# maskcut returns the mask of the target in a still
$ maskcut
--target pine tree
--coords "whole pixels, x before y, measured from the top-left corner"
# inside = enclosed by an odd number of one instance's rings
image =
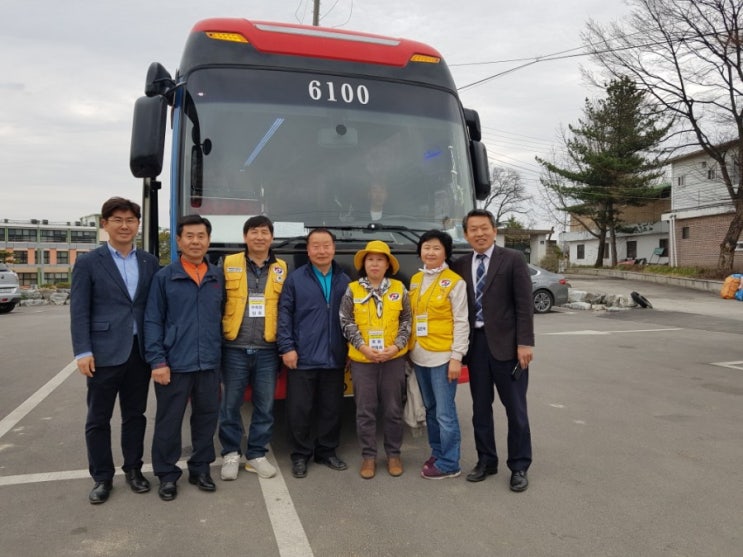
[[[606,89],[606,97],[597,101],[585,100],[584,116],[576,126],[569,125],[570,136],[564,141],[569,160],[563,166],[536,157],[548,172],[541,180],[543,186],[552,191],[561,202],[561,209],[566,211],[588,231],[599,239],[599,248],[595,267],[602,267],[607,234],[612,240],[612,265],[616,265],[616,234],[622,223],[622,206],[641,206],[659,196],[659,188],[655,185],[662,174],[658,149],[671,124],[664,124],[661,117],[645,112],[644,95],[629,78],[623,77],[609,83]]]

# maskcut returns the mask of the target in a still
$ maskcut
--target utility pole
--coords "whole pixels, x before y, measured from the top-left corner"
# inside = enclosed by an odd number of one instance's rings
[[[319,26],[320,1],[321,0],[314,0],[313,17],[313,26]]]

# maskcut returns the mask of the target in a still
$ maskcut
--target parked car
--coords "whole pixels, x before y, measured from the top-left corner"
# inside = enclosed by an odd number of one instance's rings
[[[531,264],[529,264],[533,289],[534,313],[546,313],[550,311],[554,305],[562,305],[568,302],[568,293],[569,285],[563,275],[551,272]]]
[[[0,314],[12,311],[21,298],[18,275],[13,271],[4,263],[0,263]]]

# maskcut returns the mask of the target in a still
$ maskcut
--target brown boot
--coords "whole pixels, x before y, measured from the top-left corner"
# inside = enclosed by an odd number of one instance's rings
[[[362,478],[366,479],[370,479],[375,476],[376,468],[376,459],[371,457],[364,457],[362,463],[360,470],[360,474]]]
[[[401,460],[399,456],[390,456],[387,463],[388,471],[390,475],[395,477],[399,476],[403,474],[403,466]]]

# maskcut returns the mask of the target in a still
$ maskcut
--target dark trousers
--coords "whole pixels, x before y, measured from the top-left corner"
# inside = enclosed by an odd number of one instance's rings
[[[469,384],[473,402],[473,417],[472,421],[479,464],[490,466],[498,466],[498,456],[496,450],[493,412],[494,386],[506,411],[508,426],[507,444],[508,448],[508,468],[513,471],[528,470],[532,460],[531,437],[528,417],[526,396],[528,384],[528,370],[524,371],[518,380],[512,380],[511,372],[516,364],[516,360],[499,361],[493,358],[489,350],[484,332],[477,330],[472,334],[472,343],[468,352],[469,370]]]
[[[121,415],[121,446],[124,459],[123,471],[142,468],[143,444],[146,426],[145,414],[146,410],[150,377],[150,369],[140,354],[136,337],[134,337],[129,359],[120,366],[98,367],[92,377],[87,378],[87,414],[85,432],[90,474],[95,481],[111,481],[115,472],[111,442],[111,428],[110,424],[117,396],[118,396]]]
[[[385,452],[389,456],[399,457],[404,433],[403,411],[404,405],[403,401],[406,390],[405,358],[399,357],[380,364],[374,363],[351,362],[351,368],[356,406],[356,420],[357,434],[363,457],[377,457],[377,421],[378,407],[382,407],[382,414]]]
[[[204,370],[196,372],[171,373],[170,383],[166,385],[155,384],[155,392],[157,400],[157,409],[152,448],[152,459],[154,472],[161,482],[177,481],[182,472],[177,463],[182,453],[181,434],[182,424],[189,398],[191,403],[191,416],[190,421],[192,453],[188,461],[189,472],[193,474],[208,473],[210,464],[215,461],[214,436],[217,427],[219,403],[219,373],[215,370]]]
[[[289,439],[292,462],[301,459],[307,460],[313,455],[318,458],[326,458],[335,455],[339,443],[341,424],[341,416],[344,386],[344,371],[340,369],[327,369],[301,370],[288,370],[287,381],[287,416]]]

